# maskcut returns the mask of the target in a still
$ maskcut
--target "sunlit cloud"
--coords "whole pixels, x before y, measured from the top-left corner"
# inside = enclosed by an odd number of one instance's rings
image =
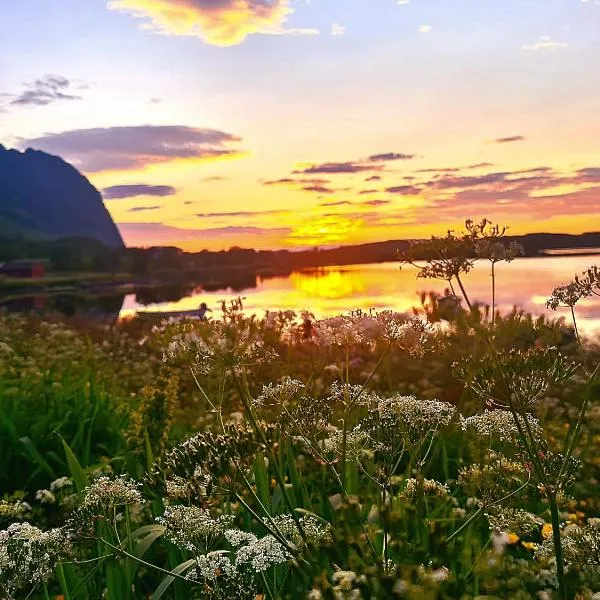
[[[199,37],[209,44],[220,46],[229,46],[241,43],[251,34],[289,35],[314,35],[320,33],[314,28],[285,27],[286,18],[293,12],[288,0],[109,0],[108,8],[122,11],[144,20],[144,27],[156,30],[161,33],[168,34]]]
[[[426,24],[419,26],[419,32],[423,34],[426,34],[432,31],[432,26]]]
[[[85,172],[96,172],[108,170],[135,170],[151,164],[168,162],[177,159],[202,159],[207,160],[240,156],[240,151],[229,146],[240,142],[241,138],[219,130],[181,126],[162,126],[144,125],[74,130],[49,134],[36,138],[20,140],[19,147],[24,148],[30,147],[61,156]]]
[[[554,41],[548,36],[541,36],[537,42],[531,44],[527,44],[523,46],[523,50],[534,51],[552,51],[568,47],[568,43]]]
[[[288,239],[292,245],[322,244],[343,243],[353,232],[362,227],[362,221],[355,218],[344,218],[338,213],[315,218],[309,219],[295,227],[289,234]]]

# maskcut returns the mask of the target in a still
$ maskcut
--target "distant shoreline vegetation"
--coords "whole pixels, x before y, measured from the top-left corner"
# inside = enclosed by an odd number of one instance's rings
[[[323,249],[318,247],[308,250],[257,250],[233,246],[229,250],[188,252],[174,246],[164,246],[116,248],[108,246],[97,240],[84,237],[71,237],[51,241],[4,237],[0,237],[0,264],[22,259],[43,260],[48,264],[48,272],[80,272],[144,274],[163,272],[170,269],[203,268],[214,266],[223,267],[249,264],[263,267],[284,265],[296,268],[397,261],[399,252],[405,251],[411,243],[420,240],[393,240]],[[533,233],[520,236],[504,236],[507,243],[515,242],[522,245],[525,257],[568,254],[600,254],[600,232],[591,232],[577,235],[567,234]]]
[[[186,252],[176,247],[122,248],[111,248],[96,240],[82,237],[48,241],[0,238],[0,267],[13,261],[36,261],[45,264],[45,276],[38,278],[23,276],[17,277],[0,274],[0,291],[4,296],[27,295],[32,293],[77,292],[92,293],[103,290],[129,287],[144,288],[176,284],[181,285],[201,286],[207,291],[230,287],[234,289],[246,289],[249,278],[284,277],[296,272],[324,267],[382,263],[399,261],[399,253],[407,250],[412,242],[405,240],[394,240],[333,248],[296,251],[285,250],[265,251],[233,247],[226,251],[214,251]],[[506,241],[519,243],[523,248],[525,257],[546,257],[600,254],[600,233],[587,233],[579,235],[541,233],[522,236],[506,236]],[[417,251],[415,260],[428,258]]]

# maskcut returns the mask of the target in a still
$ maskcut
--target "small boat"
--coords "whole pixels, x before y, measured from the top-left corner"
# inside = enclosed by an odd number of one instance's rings
[[[206,312],[212,312],[212,310],[207,307],[206,303],[202,303],[198,309],[174,311],[139,311],[135,314],[138,316],[151,316],[155,318],[165,319],[172,318],[196,318],[202,320],[206,319]]]

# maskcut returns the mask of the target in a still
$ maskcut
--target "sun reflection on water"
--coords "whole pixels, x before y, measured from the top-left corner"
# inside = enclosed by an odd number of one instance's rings
[[[197,309],[201,302],[206,302],[218,316],[221,301],[243,296],[246,313],[261,315],[267,310],[309,310],[318,317],[336,315],[358,309],[367,311],[372,308],[408,311],[420,305],[419,291],[434,291],[443,294],[445,282],[418,279],[415,267],[400,268],[398,263],[337,266],[294,272],[290,276],[259,279],[257,287],[245,289],[240,293],[228,289],[212,292],[200,292],[179,301],[143,306],[136,301],[135,295],[127,296],[120,316],[127,316],[139,311],[183,311]],[[504,313],[516,306],[536,315],[543,314],[568,317],[567,311],[552,312],[546,309],[545,302],[554,287],[567,283],[577,274],[595,262],[596,257],[584,256],[578,257],[563,256],[559,257],[519,259],[510,264],[498,266],[497,306]],[[464,279],[471,301],[490,303],[491,281],[488,265],[481,261]],[[583,302],[580,311],[582,329],[589,332],[600,328],[600,302]]]

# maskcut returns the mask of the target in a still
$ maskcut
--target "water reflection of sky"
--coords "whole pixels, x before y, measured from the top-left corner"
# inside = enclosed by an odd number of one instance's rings
[[[265,310],[308,309],[319,317],[343,313],[353,309],[388,308],[405,312],[420,304],[419,291],[431,291],[443,292],[446,283],[431,280],[417,279],[415,267],[400,267],[397,263],[376,264],[332,267],[292,273],[289,277],[276,277],[258,281],[258,286],[239,293],[228,290],[201,292],[174,302],[141,306],[133,295],[126,296],[121,316],[129,315],[139,310],[152,311],[180,311],[196,309],[204,301],[214,310],[219,310],[219,301],[243,296],[247,313],[263,314]],[[497,265],[497,305],[501,311],[508,311],[515,305],[533,314],[552,313],[545,308],[545,303],[553,288],[571,281],[574,275],[582,271],[595,262],[596,257],[584,256],[563,256],[548,258],[529,258],[517,260],[512,263]],[[472,301],[491,302],[491,281],[489,263],[478,262],[475,269],[465,277],[465,285]],[[600,328],[600,301],[586,301],[577,308],[582,327],[589,332]],[[560,310],[554,314],[568,316],[568,311]]]

